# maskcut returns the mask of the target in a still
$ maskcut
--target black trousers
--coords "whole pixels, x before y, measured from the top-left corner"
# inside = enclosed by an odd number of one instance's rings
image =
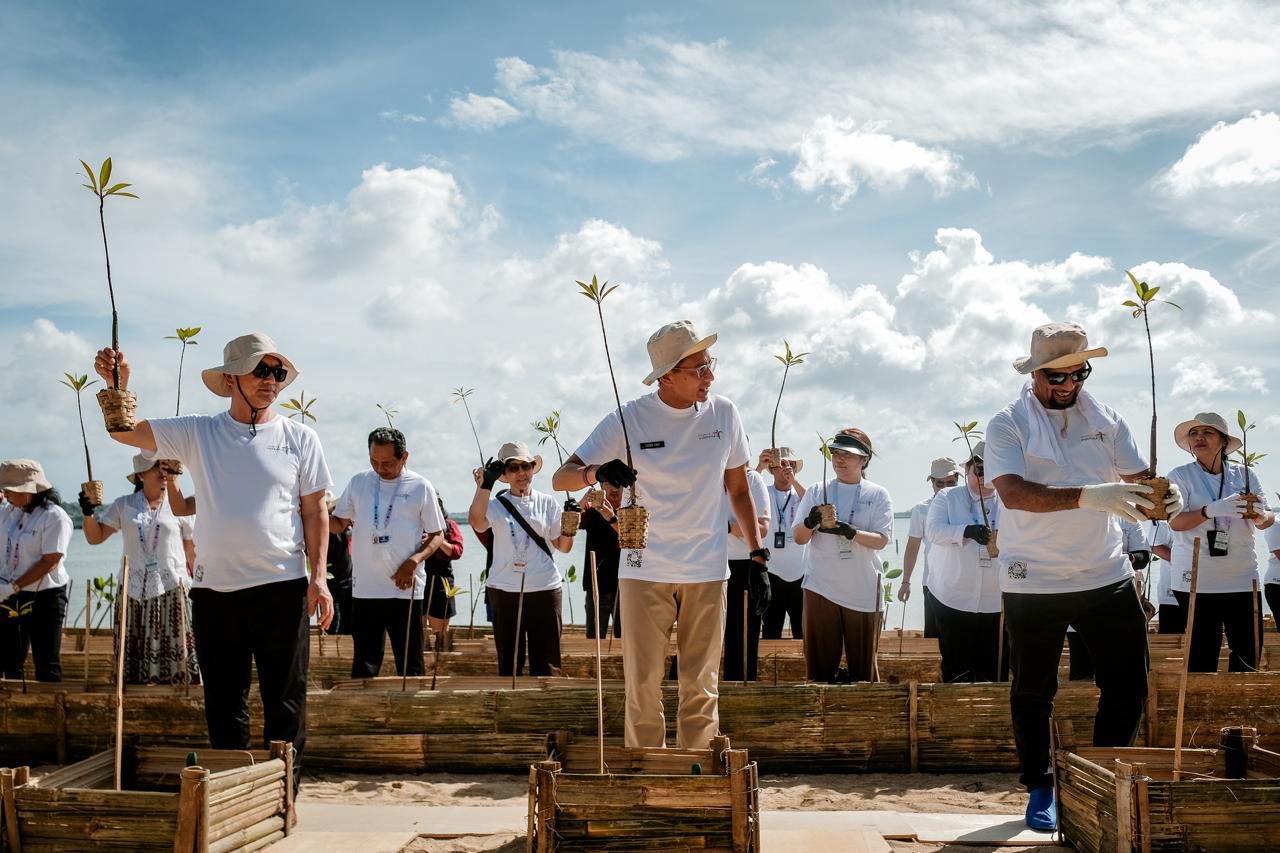
[[[1257,670],[1258,654],[1255,643],[1255,629],[1260,639],[1262,630],[1262,613],[1261,596],[1250,592],[1228,593],[1197,593],[1195,614],[1188,655],[1190,672],[1217,672],[1224,632],[1230,649],[1229,672],[1248,672]],[[1189,612],[1190,593],[1175,590],[1174,594],[1185,612]]]
[[[781,639],[784,622],[789,618],[793,639],[803,639],[803,579],[792,581],[783,580],[770,572],[771,598],[770,603],[762,619],[762,638],[767,639]]]
[[[937,616],[939,603],[935,596],[929,590],[925,585],[923,589],[924,603],[924,616],[923,637],[928,638],[938,638]]]
[[[935,618],[942,661],[942,677],[945,682],[993,682],[997,680],[1000,636],[1000,613],[984,613],[959,610],[950,607],[935,598]]]
[[[454,582],[453,574],[445,575],[439,575],[427,574],[430,585],[427,589],[427,596],[430,611],[426,614],[433,618],[448,620],[453,618],[457,615],[456,600],[448,596],[444,587],[444,582],[446,578],[452,586]]]
[[[334,602],[334,617],[326,633],[330,635],[350,635],[352,631],[352,604],[353,600],[351,588],[349,584],[343,587],[330,586]]]
[[[514,663],[518,663],[516,675],[523,674],[524,655],[516,662],[516,625],[519,614],[520,640],[528,653],[530,676],[558,675],[561,665],[560,645],[562,589],[524,593],[523,612],[519,613],[519,593],[487,588],[487,597],[492,610],[492,618],[499,676],[512,676]]]
[[[1069,656],[1069,672],[1068,677],[1070,681],[1087,680],[1093,680],[1095,673],[1095,669],[1092,656],[1087,646],[1076,633],[1070,631],[1067,635],[1067,641]]]
[[[307,674],[309,662],[309,618],[307,612],[307,579],[295,579],[228,592],[199,587],[191,591],[193,634],[203,677],[206,721],[213,749],[247,749],[252,745],[248,709],[251,663],[257,666],[259,692],[263,706],[264,748],[272,740],[291,741],[298,755],[294,765],[295,788],[300,780],[301,758],[306,739]]]
[[[1145,616],[1132,579],[1082,592],[1053,594],[1003,593],[1012,669],[1011,712],[1022,783],[1030,790],[1052,785],[1049,726],[1058,685],[1058,670],[1068,625],[1075,627],[1078,638],[1088,646],[1095,664],[1097,684],[1101,692],[1094,727],[1093,745],[1105,747],[1130,746],[1136,737],[1148,690],[1148,658]]]
[[[608,635],[612,618],[613,634],[614,638],[621,638],[621,624],[617,584],[615,579],[612,586],[599,585],[600,600],[599,607],[602,638]],[[596,636],[595,603],[592,588],[588,584],[585,588],[586,614],[586,637],[593,640]]]
[[[1186,611],[1181,604],[1159,604],[1158,633],[1163,634],[1184,634],[1186,627]]]
[[[744,596],[747,600],[745,623],[747,680],[757,680],[759,644],[761,629],[761,617],[756,613],[757,600],[749,595],[749,578],[756,563],[752,560],[729,560],[730,575],[726,590],[726,605],[725,634],[723,646],[723,680],[728,681],[739,681],[743,679],[744,653]]]
[[[6,678],[21,679],[28,651],[32,654],[36,679],[45,682],[59,682],[63,681],[60,653],[63,626],[68,602],[68,587],[62,586],[35,592],[21,592],[6,601],[6,606],[18,612],[16,616],[5,611],[0,613],[0,668]]]
[[[1280,583],[1267,583],[1264,587],[1266,600],[1273,617],[1273,622],[1278,632],[1280,632]]]
[[[383,661],[386,642],[390,637],[397,675],[405,676],[406,629],[408,641],[408,676],[424,675],[424,640],[421,599],[375,598],[354,598],[353,604],[352,636],[354,646],[351,678],[373,678],[379,675]]]

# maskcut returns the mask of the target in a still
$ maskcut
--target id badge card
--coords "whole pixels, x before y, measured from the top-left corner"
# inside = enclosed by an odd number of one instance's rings
[[[1210,556],[1221,557],[1228,555],[1229,535],[1229,531],[1224,529],[1217,529],[1208,531],[1208,551]]]
[[[384,545],[390,542],[390,536],[385,534],[374,535],[371,542],[375,545]]]
[[[842,538],[838,546],[839,559],[844,560],[849,560],[853,558],[853,544],[851,540],[844,539]]]
[[[152,558],[144,561],[144,573],[150,573],[158,570],[159,564],[157,559]]]
[[[994,564],[993,558],[986,552],[985,546],[979,556],[978,565],[981,570],[990,570]]]
[[[786,533],[783,531],[777,531],[774,536],[773,545],[773,550],[780,550],[785,548],[786,542]]]
[[[524,560],[517,559],[512,562],[513,570],[517,573],[524,573],[527,567],[527,562]]]

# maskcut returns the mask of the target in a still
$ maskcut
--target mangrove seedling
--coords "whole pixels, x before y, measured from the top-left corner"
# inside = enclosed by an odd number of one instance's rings
[[[164,336],[164,339],[180,340],[181,345],[179,369],[177,384],[177,400],[175,408],[175,416],[180,415],[181,390],[186,347],[199,344],[195,339],[202,327],[180,328],[175,329],[175,335]]]
[[[783,394],[790,367],[803,363],[809,352],[793,353],[789,343],[784,338],[784,353],[773,357],[785,366],[771,424],[771,450],[777,450],[778,446],[776,438],[776,424]]]
[[[538,445],[542,446],[548,441],[553,441],[559,463],[563,467],[566,450],[559,440],[559,431],[561,424],[561,416],[559,410],[553,410],[551,414],[544,419],[532,422],[532,426],[541,436],[538,441]],[[564,493],[567,500],[571,497],[571,493],[567,491]]]
[[[77,409],[87,470],[87,479],[90,483],[94,480],[91,461],[83,419],[81,400],[81,394],[84,389],[96,384],[96,380],[89,380],[87,375],[76,375],[69,373],[64,373],[65,379],[58,381],[75,392],[77,405]]]
[[[1251,495],[1251,487],[1250,472],[1262,458],[1266,457],[1266,453],[1249,453],[1247,445],[1248,433],[1255,428],[1256,424],[1250,423],[1243,410],[1238,410],[1237,419],[1241,432],[1242,445],[1236,454],[1240,463],[1245,469],[1245,483],[1240,494]]]
[[[1126,274],[1133,288],[1135,299],[1127,299],[1122,304],[1131,310],[1132,316],[1143,320],[1148,350],[1152,408],[1150,432],[1150,478],[1157,479],[1157,421],[1156,380],[1154,360],[1154,351],[1149,319],[1149,310],[1153,303],[1164,303],[1181,310],[1180,306],[1166,299],[1157,299],[1156,294],[1162,289],[1158,286],[1150,287],[1145,281],[1140,281],[1127,269]],[[1158,502],[1153,514],[1159,519],[1166,518],[1163,506]],[[1162,497],[1163,489],[1156,489],[1159,494],[1154,497]]]
[[[631,447],[627,428],[624,417],[607,337],[607,330],[603,315],[602,304],[604,299],[618,288],[618,284],[610,286],[608,282],[600,283],[594,274],[590,284],[580,281],[576,281],[582,295],[592,301],[595,305],[601,327],[607,365],[623,434],[628,467],[634,470]],[[636,493],[636,488],[633,484],[632,489],[633,503]]]
[[[285,403],[280,408],[291,413],[287,416],[291,419],[295,419],[304,424],[308,418],[315,423],[317,418],[311,411],[311,406],[316,402],[316,398],[307,399],[304,391],[300,391],[299,398],[291,398]]]
[[[376,406],[384,415],[388,423],[388,427],[394,429],[393,418],[398,415],[398,410],[389,407],[384,407],[381,403],[377,403]]]
[[[474,392],[474,388],[458,387],[451,392],[454,398],[454,404],[462,402],[479,454],[481,468],[486,464],[485,454],[484,454],[467,400]]]
[[[965,424],[953,422],[960,434],[952,439],[953,442],[961,440],[965,442],[968,453],[966,461],[974,459],[974,440],[980,441],[984,438],[982,431],[978,429],[978,421]],[[979,491],[979,500],[984,526],[990,528],[990,521],[985,499]]]
[[[89,183],[82,185],[97,197],[99,205],[99,215],[106,265],[106,272],[112,315],[112,350],[119,352],[119,330],[118,315],[114,293],[105,220],[105,198],[113,196],[118,197],[139,198],[133,193],[124,190],[132,185],[128,183],[118,183],[108,186],[112,173],[112,161],[109,156],[103,162],[96,174],[86,161],[80,160]],[[113,367],[113,388],[119,389],[119,367]]]
[[[569,584],[574,584],[578,580],[576,565],[570,565],[566,573],[566,579]],[[572,596],[567,590],[564,598],[568,599],[570,615],[570,625],[575,624],[575,620],[572,602]]]

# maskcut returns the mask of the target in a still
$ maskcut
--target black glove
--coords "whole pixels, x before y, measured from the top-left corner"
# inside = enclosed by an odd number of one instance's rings
[[[985,525],[975,524],[964,527],[963,537],[985,546],[989,543],[991,535],[991,529]]]
[[[574,498],[570,497],[565,500],[563,507],[563,512],[582,512],[581,507],[577,501]]]
[[[1151,561],[1151,551],[1139,550],[1130,553],[1129,556],[1131,563],[1135,572],[1142,572],[1148,567]]]
[[[836,525],[831,528],[818,528],[818,532],[821,532],[840,536],[849,540],[853,539],[857,532],[856,528],[845,522],[841,521],[837,521]]]
[[[599,466],[596,471],[596,482],[603,482],[621,488],[631,487],[636,481],[636,472],[620,459],[614,459]]]
[[[771,599],[771,587],[766,565],[758,563],[753,560],[749,582],[749,590],[750,596],[755,602],[755,611],[757,616],[762,616],[769,606]]]
[[[811,530],[818,528],[821,522],[821,512],[819,506],[814,506],[805,518],[803,523],[805,527]]]
[[[82,489],[78,495],[78,502],[84,516],[87,517],[91,516],[100,505],[91,501]]]
[[[492,490],[494,485],[505,472],[505,462],[491,458],[485,465],[483,470],[481,487],[485,490]]]

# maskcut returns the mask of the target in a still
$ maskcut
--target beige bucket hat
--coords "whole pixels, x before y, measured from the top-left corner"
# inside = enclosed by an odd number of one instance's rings
[[[34,494],[54,488],[46,478],[42,466],[37,461],[28,459],[13,459],[0,463],[0,489],[19,493]]]
[[[1196,414],[1192,419],[1181,423],[1176,426],[1174,432],[1175,443],[1189,453],[1193,452],[1190,443],[1189,431],[1196,426],[1205,426],[1213,428],[1224,435],[1227,441],[1225,449],[1226,454],[1233,453],[1241,447],[1243,443],[1241,439],[1232,435],[1225,419],[1216,413],[1206,412]]]
[[[273,356],[279,359],[288,372],[286,379],[280,386],[281,390],[293,382],[299,372],[292,362],[280,352],[273,339],[262,333],[251,333],[234,339],[224,346],[223,364],[217,367],[206,369],[201,372],[202,379],[207,388],[215,394],[222,397],[231,397],[222,379],[223,375],[242,376],[249,374],[257,367],[263,356]]]
[[[932,461],[928,479],[943,479],[954,474],[958,476],[960,472],[958,464],[955,460],[949,457],[940,457]]]
[[[685,357],[707,349],[717,341],[718,335],[714,333],[704,338],[699,337],[691,321],[681,320],[663,326],[651,335],[647,344],[652,370],[642,383],[650,386],[659,378],[672,370]]]
[[[1026,375],[1040,369],[1054,369],[1080,364],[1090,359],[1108,356],[1108,350],[1104,347],[1089,348],[1087,333],[1080,325],[1073,323],[1051,323],[1040,326],[1032,332],[1030,354],[1015,360],[1012,364],[1018,373]]]
[[[529,462],[533,464],[533,474],[537,474],[542,469],[543,461],[542,457],[531,453],[526,443],[522,442],[507,442],[500,447],[497,458],[503,464],[512,460]],[[499,480],[507,482],[504,474]]]
[[[144,473],[157,465],[161,464],[162,460],[153,459],[141,453],[132,457],[132,464],[133,472],[125,476],[130,483],[136,484],[138,475]]]
[[[780,460],[791,462],[793,467],[793,473],[797,474],[803,469],[804,461],[789,447],[784,446],[777,448]]]

